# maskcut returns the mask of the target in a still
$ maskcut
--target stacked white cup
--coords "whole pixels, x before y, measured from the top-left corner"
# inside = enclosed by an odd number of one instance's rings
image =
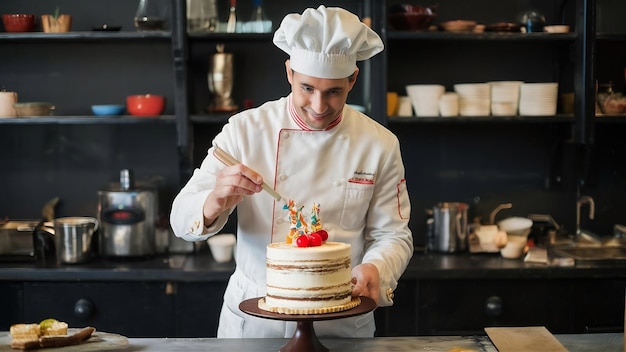
[[[398,101],[398,108],[397,115],[400,117],[409,117],[413,116],[413,114],[411,100],[408,96],[399,96]]]
[[[445,92],[441,97],[439,101],[439,111],[442,117],[453,117],[459,115],[459,103],[458,94],[453,92]]]
[[[465,84],[455,84],[454,89],[459,97],[459,110],[461,116],[486,116],[490,115],[490,103],[491,99],[490,92],[490,85],[487,83],[467,83]]]
[[[557,109],[558,83],[554,82],[549,82],[547,83],[525,83],[520,86],[520,96],[519,111],[521,116],[551,116],[556,114]]]
[[[445,90],[445,86],[436,84],[416,84],[414,85],[408,85],[405,87],[408,95],[410,98],[415,112],[418,117],[432,117],[439,116],[439,101]]]
[[[495,116],[512,116],[516,115],[518,111],[520,86],[525,82],[522,81],[494,81],[489,83],[491,87],[491,113]]]

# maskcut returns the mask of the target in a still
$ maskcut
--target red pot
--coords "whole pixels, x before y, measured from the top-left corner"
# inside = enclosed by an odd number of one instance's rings
[[[30,32],[34,30],[35,24],[35,16],[31,14],[3,14],[2,19],[6,32]]]
[[[127,110],[131,115],[138,116],[156,116],[160,115],[163,111],[165,106],[165,97],[158,95],[148,94],[143,95],[132,95],[127,97],[126,104]]]

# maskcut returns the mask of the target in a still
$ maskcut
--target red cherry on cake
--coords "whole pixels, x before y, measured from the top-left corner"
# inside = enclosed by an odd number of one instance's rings
[[[316,232],[315,233],[311,233],[309,236],[309,242],[310,246],[314,247],[317,246],[321,246],[322,242],[322,238],[321,235]]]
[[[304,235],[300,235],[296,240],[296,245],[299,247],[307,247],[310,245],[310,241],[309,236]]]
[[[320,230],[315,233],[319,234],[321,237],[323,242],[327,241],[328,237],[328,234],[326,230]]]

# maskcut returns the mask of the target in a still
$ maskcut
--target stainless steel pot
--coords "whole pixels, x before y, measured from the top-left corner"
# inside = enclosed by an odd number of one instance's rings
[[[98,211],[101,228],[99,239],[100,255],[107,257],[137,257],[153,255],[156,250],[155,238],[158,207],[158,195],[155,189],[135,187],[131,170],[124,169],[120,173],[120,183],[98,192],[99,200]]]
[[[468,247],[468,204],[459,202],[442,202],[433,207],[433,221],[428,230],[432,232],[429,235],[429,250],[446,253],[453,253],[465,251]]]
[[[39,220],[13,220],[1,223],[0,226],[0,255],[21,256],[26,256],[30,257],[34,256],[33,239],[32,234],[39,222]]]

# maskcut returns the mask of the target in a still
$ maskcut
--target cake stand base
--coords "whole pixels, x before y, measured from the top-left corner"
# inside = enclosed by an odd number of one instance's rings
[[[344,311],[322,314],[300,315],[302,314],[285,314],[270,312],[262,309],[258,307],[258,302],[263,297],[259,297],[242,301],[239,306],[240,310],[250,315],[262,318],[287,321],[297,321],[296,329],[293,336],[288,343],[279,350],[281,352],[326,352],[330,350],[320,342],[315,332],[313,324],[316,321],[340,319],[364,314],[373,310],[376,308],[376,303],[371,299],[367,297],[360,297],[361,302],[358,306]]]
[[[296,329],[293,336],[288,343],[281,348],[279,352],[305,351],[316,352],[328,352],[329,350],[319,340],[315,332],[312,321],[298,321]]]

